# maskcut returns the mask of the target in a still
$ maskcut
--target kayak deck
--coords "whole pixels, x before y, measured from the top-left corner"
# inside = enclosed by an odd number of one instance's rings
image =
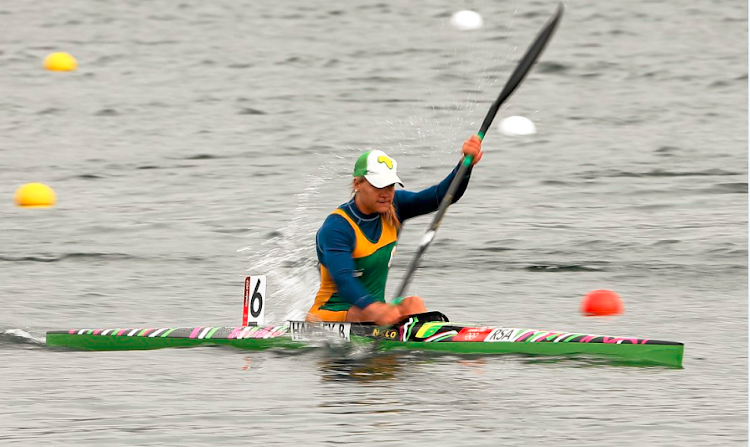
[[[431,351],[460,354],[519,354],[553,356],[591,355],[634,364],[681,367],[684,348],[682,343],[627,337],[617,337],[516,328],[475,326],[452,323],[438,313],[429,313],[429,316],[413,316],[398,324],[388,327],[380,327],[370,324],[348,323],[318,323],[290,322],[274,326],[154,328],[78,329],[47,332],[46,345],[76,349],[105,351],[118,350],[143,350],[176,347],[189,347],[201,345],[222,345],[251,350],[262,350],[275,348],[294,349],[310,347],[311,341],[318,340],[327,333],[329,338],[343,338],[355,343],[377,342],[381,350],[401,349]],[[435,314],[442,316],[445,321],[435,321]]]

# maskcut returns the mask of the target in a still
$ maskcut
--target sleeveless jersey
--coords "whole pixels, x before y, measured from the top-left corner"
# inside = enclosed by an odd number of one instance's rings
[[[331,213],[342,216],[351,226],[354,231],[356,240],[352,255],[353,261],[355,266],[354,275],[364,286],[371,297],[385,303],[385,290],[388,273],[392,257],[395,253],[399,230],[391,223],[381,216],[382,231],[379,240],[374,242],[369,240],[358,226],[346,212],[341,209],[337,209]],[[327,268],[320,263],[321,285],[312,307],[311,312],[317,309],[329,311],[347,311],[353,305],[337,294],[337,287]]]

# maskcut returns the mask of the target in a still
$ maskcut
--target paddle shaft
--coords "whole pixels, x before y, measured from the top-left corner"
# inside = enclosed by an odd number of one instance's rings
[[[519,62],[498,97],[492,105],[484,120],[477,135],[482,141],[500,107],[526,76],[552,36],[564,10],[562,2],[557,11],[541,31]],[[453,201],[454,196],[473,160],[473,156],[463,156],[459,167],[449,187],[447,192],[439,206],[429,228],[424,235],[417,252],[410,263],[406,274],[396,294],[396,298],[403,297],[424,253],[431,243],[448,208]]]
[[[473,160],[473,156],[464,156],[452,182],[451,183],[446,194],[441,202],[429,228],[425,233],[421,241],[417,252],[410,262],[407,272],[397,292],[396,297],[403,297],[414,273],[415,272],[424,253],[430,245],[449,206],[452,202],[454,195]]]

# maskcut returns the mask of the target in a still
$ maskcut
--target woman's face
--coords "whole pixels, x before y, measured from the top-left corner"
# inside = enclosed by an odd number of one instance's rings
[[[370,184],[366,179],[354,179],[354,188],[356,192],[355,201],[361,211],[366,214],[379,213],[383,214],[389,210],[395,195],[395,184],[382,188],[377,188]]]

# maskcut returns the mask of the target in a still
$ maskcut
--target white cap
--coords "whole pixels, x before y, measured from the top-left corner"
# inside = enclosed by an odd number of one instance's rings
[[[397,183],[403,187],[403,183],[397,175],[397,162],[382,151],[378,150],[372,150],[364,153],[358,158],[355,164],[353,176],[357,177],[364,176],[375,188],[383,188]]]

